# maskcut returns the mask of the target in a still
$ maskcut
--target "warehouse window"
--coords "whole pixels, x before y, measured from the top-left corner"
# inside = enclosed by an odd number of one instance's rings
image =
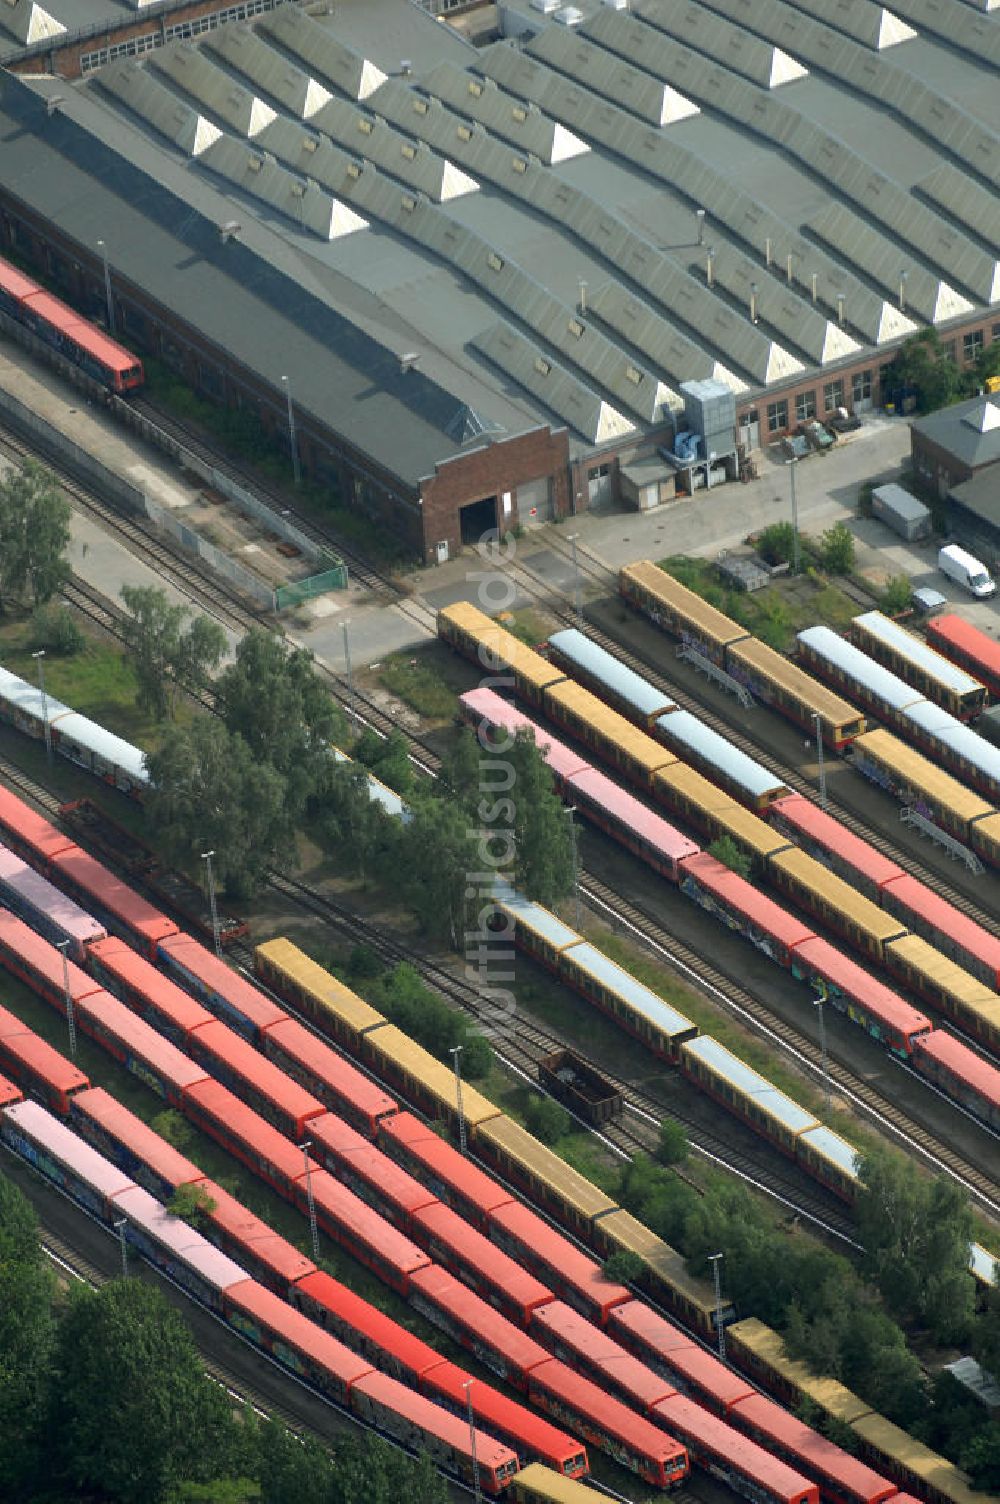
[[[828,414],[844,404],[844,389],[843,380],[839,378],[824,384],[824,411]]]
[[[870,368],[860,372],[855,372],[852,377],[852,398],[855,403],[870,400],[872,390],[872,372]]]
[[[968,362],[974,361],[984,348],[984,333],[981,329],[963,335],[963,361]]]
[[[767,411],[767,424],[769,433],[774,433],[786,430],[788,426],[788,405],[786,400],[779,400],[768,404]]]
[[[992,326],[992,342],[995,343],[1000,341],[1000,322]]]
[[[796,419],[800,422],[806,421],[815,417],[816,409],[816,399],[814,389],[796,395],[795,404]]]
[[[944,352],[947,357],[955,363],[957,360],[957,343],[954,339],[943,345]]]

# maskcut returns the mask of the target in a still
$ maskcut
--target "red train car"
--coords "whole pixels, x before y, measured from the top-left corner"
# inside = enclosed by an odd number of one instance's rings
[[[810,1428],[766,1397],[754,1392],[736,1403],[731,1413],[732,1420],[764,1447],[818,1483],[823,1500],[836,1504],[880,1504],[891,1497],[895,1504],[897,1492],[894,1484],[883,1478],[865,1464]]]
[[[48,292],[5,261],[0,261],[0,308],[33,332],[48,345],[101,384],[121,395],[140,389],[144,381],[143,366],[137,356],[109,336],[84,316]]]
[[[454,1273],[483,1299],[511,1320],[527,1329],[533,1311],[552,1300],[552,1291],[474,1227],[465,1222],[453,1209],[436,1200],[413,1215],[413,1234],[433,1260]]]
[[[932,1026],[927,1017],[824,939],[814,936],[797,947],[792,960],[792,973],[814,985],[817,979],[822,982],[828,1000],[854,1022],[860,1024],[875,1038],[902,1056],[909,1056],[917,1039],[930,1032]]]
[[[70,1098],[79,1091],[89,1088],[89,1079],[60,1053],[31,1030],[13,1014],[0,1006],[0,1066],[17,1086],[15,1098],[24,1095],[35,1099],[63,1118],[68,1115]]]
[[[0,1110],[23,1100],[23,1095],[19,1087],[12,1081],[0,1075]]]
[[[202,1172],[143,1122],[100,1087],[76,1093],[70,1100],[69,1124],[88,1143],[159,1200],[166,1203],[181,1185],[196,1185],[204,1180]]]
[[[76,1018],[81,1031],[93,1038],[115,1059],[172,1107],[180,1108],[188,1090],[206,1077],[206,1069],[178,1049],[116,998],[102,990],[91,994],[75,1005]]]
[[[227,1321],[252,1343],[341,1405],[347,1406],[351,1385],[371,1370],[371,1365],[273,1293],[251,1279],[230,1286],[224,1291],[223,1306]]]
[[[529,1208],[520,1203],[512,1201],[492,1212],[490,1219],[490,1237],[506,1252],[530,1269],[534,1270],[557,1295],[588,1317],[603,1326],[614,1307],[634,1297],[626,1287],[606,1278],[599,1263],[583,1252]]]
[[[940,1087],[948,1096],[962,1104],[995,1131],[1000,1131],[1000,1071],[945,1030],[935,1030],[916,1040],[911,1058],[912,1065],[923,1075]]]
[[[491,1386],[476,1379],[467,1393],[468,1374],[451,1362],[442,1362],[426,1373],[421,1382],[423,1392],[458,1415],[466,1417],[469,1398],[476,1419],[489,1432],[514,1450],[520,1462],[539,1461],[560,1475],[579,1480],[589,1475],[589,1464],[586,1449],[575,1439]]]
[[[437,1203],[434,1195],[354,1128],[331,1113],[325,1113],[309,1124],[308,1130],[311,1140],[313,1158],[388,1221],[408,1233],[412,1232],[414,1214],[423,1208]]]
[[[490,689],[483,688],[467,692],[460,697],[460,706],[465,719],[477,727],[485,727],[484,737],[494,730],[505,732],[504,737],[491,739],[504,742],[515,737],[519,731],[531,731],[545,761],[552,772],[556,789],[565,794],[568,779],[575,773],[588,770],[591,766],[581,755]]]
[[[672,1384],[674,1388],[692,1397],[715,1413],[724,1417],[735,1402],[756,1392],[744,1379],[692,1341],[687,1335],[644,1302],[634,1300],[614,1308],[609,1317],[608,1329],[622,1344]]]
[[[119,937],[110,937],[88,946],[87,968],[99,983],[179,1048],[188,1050],[190,1036],[197,1029],[214,1020],[213,1015]]]
[[[78,849],[72,840],[7,788],[0,786],[0,830],[4,843],[43,874],[48,875],[52,858],[60,852]]]
[[[296,1019],[286,1018],[268,1028],[263,1037],[264,1054],[333,1112],[373,1140],[383,1122],[395,1118],[398,1104],[392,1096]]]
[[[483,1299],[441,1266],[429,1264],[412,1277],[410,1292],[411,1303],[455,1341],[472,1352],[492,1371],[523,1391],[532,1368],[548,1359],[545,1350],[522,1329],[488,1305]]]
[[[318,1225],[336,1242],[374,1272],[393,1289],[404,1295],[409,1294],[412,1278],[430,1264],[427,1256],[415,1243],[390,1224],[349,1189],[323,1169],[311,1169],[308,1182],[304,1178],[297,1183],[294,1200],[299,1210],[306,1213],[311,1190]]]
[[[289,1299],[294,1306],[373,1365],[414,1388],[418,1388],[426,1372],[446,1361],[434,1349],[324,1271],[316,1270],[296,1282],[289,1292]]]
[[[549,1359],[532,1369],[528,1377],[528,1393],[534,1404],[590,1443],[609,1453],[619,1463],[651,1484],[661,1488],[672,1486],[687,1476],[689,1466],[686,1448],[644,1417],[639,1416],[583,1376],[575,1373],[557,1360]]]
[[[101,989],[96,982],[72,962],[65,960],[59,951],[8,910],[0,908],[0,965],[19,978],[48,1003],[64,1014],[67,988],[74,1005]]]
[[[189,935],[180,933],[175,928],[157,945],[155,958],[179,983],[196,997],[212,1012],[248,1039],[258,1042],[269,1027],[287,1018],[288,1014],[251,983]]]
[[[102,923],[108,931],[122,936],[142,954],[153,960],[160,943],[179,932],[175,924],[101,864],[76,846],[56,852],[50,857],[47,872],[53,882]]]
[[[591,822],[599,826],[670,881],[679,882],[680,862],[700,851],[698,845],[602,772],[589,767],[568,778],[567,794]]]
[[[552,1301],[532,1314],[531,1332],[539,1337],[552,1354],[578,1372],[585,1374],[601,1386],[618,1391],[629,1404],[643,1414],[649,1413],[657,1402],[676,1392],[675,1386],[660,1376],[639,1359],[629,1353],[605,1331],[600,1330],[562,1301]]]
[[[306,1170],[304,1152],[251,1108],[239,1100],[227,1087],[212,1079],[207,1078],[186,1092],[183,1111],[188,1118],[287,1200],[294,1201],[298,1185]]]
[[[913,877],[903,874],[883,886],[880,902],[884,907],[903,921],[911,931],[918,934],[990,988],[1000,991],[1000,940]]]
[[[761,1504],[819,1504],[819,1491],[816,1485],[780,1459],[771,1456],[759,1444],[735,1431],[722,1420],[706,1411],[685,1396],[676,1394],[657,1403],[652,1412],[655,1421],[687,1446],[690,1459],[735,1491]]]
[[[207,1208],[202,1214],[203,1230],[210,1240],[231,1256],[256,1279],[283,1296],[300,1281],[316,1272],[316,1264],[215,1182],[205,1178],[197,1188],[207,1199]]]
[[[796,948],[815,933],[799,919],[760,892],[755,886],[706,853],[701,853],[682,862],[681,888],[683,892],[728,926],[736,929],[779,965],[789,969]]]
[[[974,675],[987,687],[994,698],[1000,698],[1000,646],[979,629],[952,612],[928,620],[926,631],[927,641],[941,654]]]
[[[297,1082],[289,1078],[271,1061],[267,1059],[251,1044],[218,1019],[213,1019],[194,1032],[189,1039],[191,1058],[266,1120],[298,1143],[309,1133],[312,1121],[327,1115],[323,1105]]]
[[[873,900],[880,903],[883,885],[903,875],[903,868],[856,835],[811,800],[800,795],[790,795],[772,803],[765,812],[765,819],[782,834],[793,840],[816,860],[821,862]]]
[[[512,1195],[424,1122],[408,1112],[400,1112],[379,1122],[378,1143],[385,1152],[426,1185],[440,1201],[449,1206],[467,1222],[484,1232],[488,1230],[488,1218],[495,1209],[512,1201]]]

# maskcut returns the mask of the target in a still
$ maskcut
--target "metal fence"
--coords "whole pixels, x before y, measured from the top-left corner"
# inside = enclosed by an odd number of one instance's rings
[[[340,564],[331,569],[302,580],[278,587],[274,592],[275,610],[280,610],[314,598],[330,590],[347,588],[348,572],[346,566]]]
[[[226,474],[216,469],[209,469],[206,476],[212,487],[251,516],[268,531],[276,533],[306,557],[316,562],[333,567],[342,563],[331,552],[311,539],[267,503],[252,494]]]
[[[179,520],[170,510],[159,505],[146,496],[144,500],[144,510],[150,521],[170,536],[185,550],[199,557],[216,573],[227,580],[265,610],[273,610],[275,605],[275,594],[269,584],[210,543],[202,536]]]

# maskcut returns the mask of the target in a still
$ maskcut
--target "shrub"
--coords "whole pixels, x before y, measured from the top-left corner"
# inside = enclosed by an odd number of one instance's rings
[[[823,567],[829,574],[847,575],[854,567],[855,555],[855,545],[854,538],[849,528],[841,521],[823,533],[821,543],[821,559]]]
[[[628,1250],[619,1250],[609,1256],[602,1265],[602,1272],[607,1279],[624,1284],[635,1283],[643,1273],[644,1265],[640,1256]]]
[[[712,842],[708,848],[708,854],[743,878],[749,878],[750,872],[750,861],[748,857],[736,844],[732,837],[725,835]]]
[[[85,645],[85,637],[76,619],[66,606],[49,603],[38,607],[32,614],[30,625],[30,648],[62,656],[72,656],[81,651]]]
[[[656,1156],[661,1163],[671,1165],[682,1163],[686,1159],[688,1151],[688,1141],[686,1133],[682,1125],[674,1119],[666,1119],[661,1122],[659,1132],[659,1141]]]
[[[541,1142],[550,1146],[556,1143],[570,1132],[572,1121],[569,1113],[551,1098],[540,1095],[532,1095],[525,1110],[525,1119],[527,1127]]]
[[[912,601],[912,584],[907,576],[897,576],[890,579],[885,586],[881,599],[881,605],[884,612],[889,615],[894,615],[909,608]]]
[[[794,551],[794,531],[791,522],[777,522],[764,529],[759,536],[757,542],[757,551],[764,560],[772,565],[792,562]]]

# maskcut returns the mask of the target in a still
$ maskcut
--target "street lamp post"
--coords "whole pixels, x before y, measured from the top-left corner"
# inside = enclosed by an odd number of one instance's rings
[[[725,1337],[725,1329],[722,1317],[721,1277],[719,1265],[724,1256],[721,1251],[712,1255],[708,1256],[713,1268],[716,1310],[716,1316],[718,1347],[719,1359],[724,1363],[726,1358]]]
[[[293,470],[294,485],[299,488],[301,481],[301,472],[291,388],[288,376],[283,374],[280,379],[285,391],[286,397],[289,438]]]
[[[57,943],[62,955],[64,996],[71,1058],[75,1059],[76,1051],[76,1033],[74,1007],[70,983],[69,966],[67,955],[67,950],[71,942],[69,938]]]
[[[470,1378],[465,1381],[462,1386],[466,1396],[470,1441],[470,1449],[473,1489],[475,1504],[481,1504],[482,1498],[478,1460],[476,1431],[471,1396],[472,1387],[474,1380]]]
[[[581,923],[581,907],[579,885],[579,868],[577,842],[577,834],[575,820],[576,806],[565,806],[565,812],[569,821],[571,846],[572,872],[576,923],[578,930]]]
[[[52,739],[48,713],[47,696],[45,687],[43,663],[45,655],[45,649],[39,649],[31,655],[37,664],[41,703],[44,736],[47,759],[50,765],[52,761]]]
[[[825,1029],[824,1006],[825,998],[821,996],[813,999],[814,1005],[818,1011],[820,1041],[821,1051],[821,1062],[824,1085],[824,1092],[826,1107],[829,1112],[831,1105],[830,1084],[829,1080],[827,1046]]]
[[[105,243],[103,239],[98,239],[97,245],[101,253],[103,269],[108,329],[110,334],[114,335],[116,331],[109,262]]]
[[[319,1249],[318,1228],[314,1198],[311,1180],[311,1163],[308,1152],[312,1145],[312,1140],[305,1140],[302,1145],[304,1160],[307,1198],[312,1252],[314,1260],[319,1261]]]
[[[790,471],[791,504],[793,537],[792,573],[797,575],[800,568],[800,545],[798,519],[796,483],[796,471],[797,459],[793,457],[785,462]]]
[[[125,1234],[127,1226],[127,1218],[122,1218],[114,1222],[114,1228],[119,1237],[122,1272],[123,1279],[128,1277],[128,1261],[127,1244]]]
[[[207,886],[211,918],[214,947],[217,958],[221,959],[221,948],[220,933],[212,861],[215,854],[214,849],[201,854],[202,859],[206,864]]]
[[[462,1044],[451,1048],[451,1053],[453,1057],[456,1089],[456,1100],[459,1134],[460,1150],[464,1156],[467,1151],[467,1136],[464,1110],[463,1089],[461,1066]]]
[[[819,781],[819,793],[821,808],[825,811],[827,807],[827,796],[825,758],[823,737],[821,716],[819,712],[814,712],[813,717],[816,733]]]

